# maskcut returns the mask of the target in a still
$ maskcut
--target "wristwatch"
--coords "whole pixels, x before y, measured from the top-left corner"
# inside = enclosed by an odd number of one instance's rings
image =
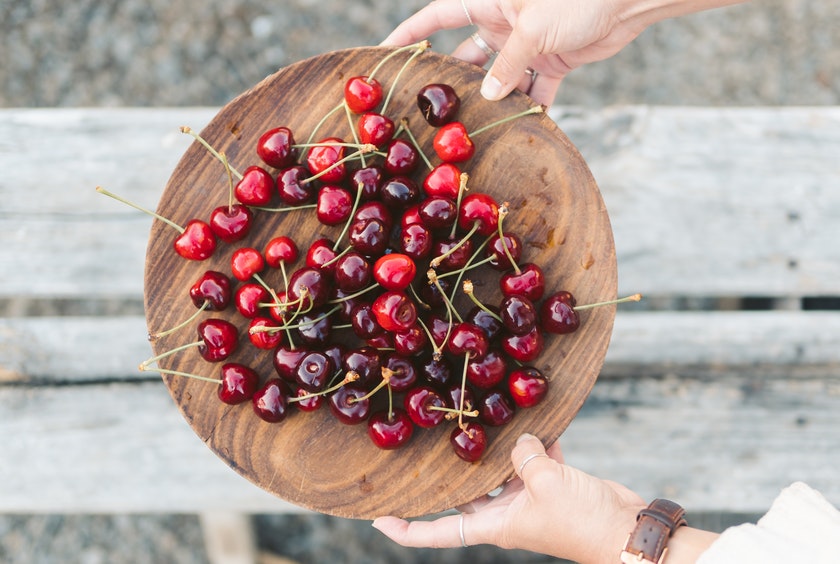
[[[669,500],[661,499],[656,499],[647,507],[639,512],[635,529],[628,536],[620,556],[620,562],[626,564],[663,564],[667,553],[667,542],[678,527],[686,524],[685,511],[681,506]]]

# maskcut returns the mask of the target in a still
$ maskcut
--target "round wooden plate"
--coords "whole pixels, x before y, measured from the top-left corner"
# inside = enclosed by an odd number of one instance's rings
[[[257,417],[248,403],[232,407],[219,402],[216,385],[182,377],[162,377],[183,415],[199,437],[237,472],[267,491],[304,508],[343,517],[367,519],[387,514],[410,517],[439,512],[469,501],[500,486],[514,473],[508,456],[517,437],[527,430],[549,443],[559,437],[580,408],[597,378],[611,336],[615,307],[607,306],[582,312],[581,329],[568,336],[546,336],[544,353],[534,364],[552,378],[548,398],[537,407],[519,410],[510,425],[488,429],[489,445],[480,462],[466,463],[454,454],[448,440],[452,425],[416,430],[408,446],[394,451],[378,450],[368,438],[365,425],[349,426],[338,423],[326,408],[313,413],[293,412],[280,424],[268,424]],[[580,304],[615,298],[617,283],[615,251],[609,219],[598,188],[580,154],[546,114],[535,114],[518,119],[475,136],[476,154],[460,168],[470,174],[470,188],[511,204],[505,227],[518,233],[524,242],[523,260],[541,265],[546,275],[548,293],[562,289],[572,291]],[[227,104],[200,134],[240,171],[259,162],[254,145],[264,130],[281,125],[291,127],[298,142],[304,142],[324,115],[342,101],[344,82],[351,76],[368,74],[391,50],[377,47],[332,52],[286,67]],[[336,237],[340,229],[319,225],[311,210],[280,214],[257,212],[254,230],[242,244],[220,244],[214,256],[203,262],[185,261],[171,249],[175,232],[161,221],[153,221],[147,251],[145,274],[146,317],[150,333],[174,326],[195,311],[187,290],[208,269],[228,272],[231,253],[241,245],[262,249],[268,240],[280,234],[291,235],[303,251],[318,236]],[[489,103],[479,95],[482,69],[428,50],[412,62],[399,81],[386,112],[397,122],[404,116],[434,165],[438,162],[430,146],[434,131],[421,117],[415,101],[416,94],[426,83],[441,82],[454,86],[462,101],[459,118],[470,131],[535,105],[526,95],[516,92],[501,102]],[[227,203],[228,182],[224,167],[196,141],[188,148],[172,175],[161,198],[157,212],[182,225],[193,218],[207,219],[212,209]],[[160,367],[218,378],[219,366],[204,361],[194,347],[160,361]],[[274,375],[271,352],[259,350],[244,339],[231,360],[254,367],[265,379]],[[479,270],[469,276],[477,284],[476,294],[489,303],[498,303],[497,271]],[[345,112],[335,112],[317,134],[352,138]],[[376,73],[386,92],[410,53],[398,53]],[[193,329],[185,329],[154,342],[155,354],[197,339]],[[228,311],[201,315],[225,318],[247,331],[247,325],[232,306]],[[266,272],[267,281],[279,288],[283,283],[279,272]]]

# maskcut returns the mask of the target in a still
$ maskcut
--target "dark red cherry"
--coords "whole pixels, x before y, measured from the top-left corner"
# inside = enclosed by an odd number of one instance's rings
[[[268,422],[275,423],[284,420],[288,412],[288,399],[291,394],[289,387],[284,381],[276,378],[271,378],[252,396],[252,404],[254,411],[260,419]]]
[[[298,247],[292,239],[286,236],[279,236],[272,239],[267,243],[263,254],[266,262],[270,268],[279,268],[281,263],[288,265],[292,264],[298,259],[299,253]]]
[[[334,243],[332,240],[325,238],[315,239],[310,246],[306,255],[305,262],[307,266],[318,268],[327,273],[333,274],[338,255],[338,252],[333,249]]]
[[[442,396],[430,386],[417,386],[410,389],[404,396],[404,407],[409,417],[416,426],[423,428],[431,428],[441,424],[445,419],[447,412],[429,408],[435,407],[440,408],[447,407],[446,402]]]
[[[295,165],[281,171],[278,175],[276,180],[277,190],[283,203],[292,206],[298,206],[311,203],[316,199],[317,193],[317,183],[313,182],[303,182],[309,178],[309,173],[306,168],[300,165]]]
[[[273,357],[273,363],[275,370],[280,377],[287,381],[294,381],[297,368],[303,358],[309,351],[301,348],[294,349],[287,346],[282,345],[276,348]]]
[[[491,348],[483,358],[475,361],[470,360],[467,366],[467,378],[470,383],[477,388],[486,389],[492,388],[503,381],[507,373],[507,364],[503,355],[497,350]]]
[[[417,383],[417,371],[412,361],[405,357],[396,353],[391,353],[386,356],[383,364],[384,368],[390,370],[389,384],[393,392],[400,393],[407,391]]]
[[[506,271],[511,269],[519,262],[522,252],[522,244],[521,240],[516,234],[509,232],[505,232],[503,239],[497,233],[491,236],[486,247],[485,256],[491,259],[489,263],[495,270]],[[511,263],[510,257],[513,259],[514,263]],[[504,251],[507,247],[507,253]],[[510,255],[509,259],[508,252]]]
[[[280,169],[288,166],[292,164],[296,156],[296,150],[293,146],[295,142],[292,131],[286,127],[278,127],[269,130],[262,134],[257,142],[256,151],[259,157],[269,166]]]
[[[437,386],[444,386],[449,384],[453,379],[453,370],[451,362],[444,355],[437,358],[433,355],[429,355],[421,361],[420,367],[420,373],[423,378],[430,383]]]
[[[355,170],[352,174],[349,183],[351,190],[354,194],[360,183],[362,187],[361,201],[369,201],[378,198],[380,187],[384,179],[383,169],[376,165],[371,165]]]
[[[501,344],[504,351],[511,357],[521,363],[531,362],[539,356],[543,348],[543,338],[537,326],[528,333],[521,335],[508,334],[503,336],[501,340]]]
[[[393,121],[389,118],[380,114],[372,112],[366,112],[360,116],[357,126],[359,139],[360,143],[371,144],[377,147],[381,147],[391,141],[396,129]]]
[[[411,175],[416,169],[420,160],[417,150],[411,143],[401,139],[393,139],[389,144],[386,153],[384,167],[387,172],[392,175]]]
[[[276,188],[276,184],[274,178],[264,169],[258,166],[249,166],[243,173],[243,178],[239,180],[234,189],[234,194],[237,200],[243,204],[250,206],[264,206],[270,203],[273,194]]]
[[[442,126],[437,132],[433,140],[433,146],[436,153],[441,160],[448,163],[456,163],[463,162],[470,159],[473,155],[475,151],[475,146],[462,123],[454,121]]]
[[[414,303],[404,292],[398,291],[386,291],[374,300],[373,305],[373,312],[378,322],[385,330],[399,333],[407,330],[413,326],[417,319],[417,311]]]
[[[369,201],[359,206],[353,217],[353,221],[358,222],[369,219],[375,219],[381,222],[386,230],[390,230],[394,224],[392,212],[380,201]]]
[[[445,303],[443,294],[451,295],[452,291],[453,282],[451,278],[439,279],[436,284],[425,284],[421,287],[420,294],[423,302],[433,309],[439,309],[444,307]]]
[[[353,372],[359,375],[358,381],[361,385],[374,384],[378,383],[381,379],[381,373],[382,363],[380,353],[375,349],[371,347],[363,347],[356,349],[351,349],[345,352],[342,362],[342,368],[347,372]]]
[[[234,301],[237,311],[246,318],[253,318],[257,316],[260,310],[261,304],[270,303],[272,299],[268,291],[262,285],[255,283],[248,283],[239,287],[234,294]]]
[[[528,366],[515,369],[508,375],[508,389],[511,397],[517,406],[523,408],[532,407],[538,404],[544,399],[547,394],[548,388],[548,383],[545,377],[538,369]]]
[[[427,196],[431,197],[435,196],[447,198],[451,200],[456,200],[460,191],[462,171],[455,165],[451,163],[444,163],[435,167],[425,178],[423,184],[423,189]]]
[[[238,328],[226,320],[212,318],[203,321],[199,324],[197,330],[201,343],[198,347],[199,352],[204,359],[210,362],[216,362],[224,360],[230,356],[238,348]]]
[[[472,389],[468,386],[463,388],[460,382],[454,382],[444,386],[441,393],[450,408],[458,410],[471,411],[476,407],[477,401]],[[462,396],[463,398],[463,406],[462,403]]]
[[[316,213],[319,222],[325,225],[337,225],[346,221],[349,217],[353,207],[354,197],[349,191],[339,186],[327,185],[321,188],[318,195]]]
[[[433,196],[427,198],[419,204],[418,210],[422,223],[432,231],[451,227],[455,221],[458,215],[458,209],[454,201],[448,198],[437,196]]]
[[[209,270],[204,273],[193,285],[189,290],[189,294],[195,306],[200,308],[207,302],[207,309],[218,311],[224,310],[230,302],[232,293],[230,279],[224,274],[220,272]]]
[[[324,312],[319,310],[315,310],[298,315],[295,319],[297,327],[297,334],[300,339],[306,346],[321,349],[329,343],[332,332],[332,317]]]
[[[296,271],[290,276],[287,297],[288,302],[297,304],[305,293],[305,296],[302,301],[303,305],[302,309],[316,308],[321,306],[329,299],[330,293],[330,285],[325,275],[321,269],[307,266]]]
[[[380,192],[381,201],[387,206],[392,209],[404,209],[419,201],[421,193],[419,188],[415,182],[408,176],[394,176],[386,181],[381,187]]]
[[[256,317],[250,321],[248,329],[248,336],[251,343],[258,348],[264,350],[272,350],[278,346],[283,340],[284,336],[284,332],[279,329],[280,325],[274,320],[267,317]],[[251,332],[251,328],[262,328],[264,327],[278,329],[275,331],[263,331]]]
[[[376,282],[387,290],[403,290],[407,288],[415,278],[416,272],[416,266],[414,260],[407,255],[400,253],[389,253],[379,258],[375,263],[372,270],[373,276]]]
[[[405,254],[415,260],[427,258],[431,255],[433,243],[433,237],[429,229],[423,225],[418,223],[409,225],[401,230],[400,237],[400,250]]]
[[[547,332],[557,334],[566,334],[574,332],[579,328],[580,322],[579,314],[574,308],[576,305],[576,300],[570,292],[564,291],[559,291],[546,298],[540,308],[540,324],[542,329]]]
[[[515,414],[515,405],[501,390],[491,390],[482,395],[477,406],[479,413],[479,417],[483,423],[492,426],[501,426],[510,422],[513,418]]]
[[[460,204],[458,214],[458,226],[465,231],[469,231],[473,226],[477,224],[477,231],[480,235],[487,236],[497,232],[499,215],[499,208],[494,198],[486,194],[480,193],[470,193],[463,197]]]
[[[419,354],[423,351],[428,343],[428,338],[424,330],[419,324],[416,324],[405,331],[393,334],[394,344],[395,351],[402,356],[409,357]]]
[[[461,239],[457,238],[448,238],[436,241],[433,247],[432,256],[437,257],[447,255],[439,264],[437,268],[442,272],[447,272],[464,268],[475,250],[471,239],[462,243]],[[455,250],[450,252],[453,248]]]
[[[421,88],[417,95],[417,104],[421,113],[427,122],[434,127],[439,127],[453,121],[460,107],[460,99],[454,89],[450,86],[446,84],[430,84]]]
[[[471,360],[477,361],[485,357],[488,352],[489,346],[488,340],[486,335],[482,329],[470,323],[462,322],[455,325],[451,333],[449,340],[447,344],[449,352],[457,356],[469,355]]]
[[[533,302],[538,302],[543,295],[545,288],[545,280],[544,275],[540,267],[533,263],[526,263],[521,266],[519,273],[513,272],[509,272],[503,275],[500,279],[500,288],[503,294],[507,296],[519,294],[525,296]]]
[[[346,165],[341,162],[345,155],[344,141],[336,137],[329,137],[319,141],[317,146],[311,148],[306,159],[307,166],[312,175],[319,175],[318,178],[322,183],[337,183],[342,181],[346,174]]]
[[[323,390],[332,374],[330,368],[331,366],[329,358],[323,353],[318,351],[311,351],[304,355],[301,359],[295,370],[295,382],[301,387],[311,392],[318,392]]]
[[[486,433],[482,425],[476,422],[470,421],[465,424],[464,429],[460,427],[455,427],[450,435],[450,442],[455,452],[459,457],[468,462],[474,462],[480,459],[487,445],[487,438]]]
[[[498,314],[498,309],[493,306],[486,306],[492,313],[487,312],[485,309],[475,306],[470,311],[464,319],[466,321],[481,328],[487,336],[489,341],[495,340],[501,333],[503,326],[501,321],[497,318]]]
[[[370,284],[372,278],[371,267],[368,261],[361,253],[354,251],[350,251],[337,259],[334,266],[333,275],[334,280],[337,287],[346,292],[356,292],[366,287]]]
[[[235,250],[231,257],[231,271],[236,278],[241,281],[246,281],[256,274],[259,274],[265,268],[265,261],[261,253],[256,249],[249,247],[244,247]]]
[[[173,242],[173,246],[177,254],[186,259],[191,260],[200,261],[205,260],[214,254],[216,246],[216,238],[209,224],[197,219],[193,219],[188,222],[184,228],[184,232],[175,238]]]
[[[363,255],[368,256],[378,256],[384,253],[388,245],[389,234],[382,222],[375,219],[366,219],[354,221],[350,228],[348,236],[351,246],[357,251]]]
[[[499,307],[499,313],[503,324],[507,331],[517,335],[522,335],[531,331],[537,324],[537,310],[532,301],[524,296],[518,295],[504,296]]]
[[[399,408],[395,408],[391,414],[386,410],[375,413],[371,415],[368,421],[368,435],[377,447],[386,450],[396,449],[408,442],[413,434],[414,426],[411,420],[405,411]]]
[[[370,398],[362,399],[367,393],[367,389],[355,383],[350,383],[341,387],[329,396],[329,403],[330,409],[334,416],[341,422],[348,425],[358,424],[364,422],[368,417],[370,413]]]
[[[373,312],[371,305],[366,303],[360,303],[353,308],[350,315],[350,321],[354,334],[361,339],[366,340],[381,334],[384,330],[379,324]]]
[[[326,400],[324,395],[314,395],[302,388],[296,388],[290,397],[299,398],[306,396],[302,399],[296,399],[294,403],[300,411],[307,412],[312,412],[320,409]]]
[[[360,113],[372,110],[381,102],[383,93],[381,84],[374,78],[363,76],[353,76],[345,83],[344,92],[344,99],[351,111],[355,113]]]
[[[259,377],[255,371],[248,367],[237,363],[226,363],[221,368],[221,382],[218,390],[218,394],[221,401],[227,404],[232,405],[240,404],[252,398],[259,385]]]
[[[253,214],[247,206],[239,204],[234,204],[230,206],[225,205],[216,208],[211,212],[209,224],[212,231],[217,238],[225,242],[230,243],[242,240],[250,231],[253,219]]]

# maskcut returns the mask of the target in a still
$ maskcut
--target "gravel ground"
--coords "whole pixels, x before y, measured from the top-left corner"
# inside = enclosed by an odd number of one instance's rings
[[[395,24],[426,3],[421,0],[262,0],[74,0],[4,0],[0,5],[0,107],[157,106],[219,106],[282,66],[326,51],[378,43]],[[837,105],[840,101],[840,3],[799,0],[766,0],[661,23],[648,31],[615,58],[574,71],[565,81],[556,103],[594,107],[617,104],[734,105]],[[0,562],[13,564],[46,563],[207,563],[198,517],[187,515],[0,515]],[[304,563],[339,562],[361,563],[548,562],[546,558],[522,552],[506,552],[489,547],[439,551],[398,549],[365,523],[318,515],[254,516],[260,550]],[[432,38],[435,50],[449,53],[466,35],[466,29],[442,33]],[[694,523],[718,530],[755,516],[709,516],[697,518]]]

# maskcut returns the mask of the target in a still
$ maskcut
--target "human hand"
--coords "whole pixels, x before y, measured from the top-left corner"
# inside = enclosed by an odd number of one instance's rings
[[[537,103],[551,105],[562,80],[572,70],[585,64],[609,58],[620,51],[650,25],[662,19],[734,3],[739,0],[556,0],[435,0],[404,21],[383,41],[382,45],[407,45],[426,38],[440,30],[476,25],[478,37],[465,40],[453,51],[453,56],[480,66],[486,65],[495,51],[499,51],[483,82],[481,92],[484,97],[493,100],[501,99],[517,87],[531,96]]]
[[[497,496],[485,496],[461,508],[462,515],[445,516],[432,521],[407,521],[393,517],[381,517],[373,521],[373,526],[399,544],[411,547],[433,547],[438,548],[462,546],[461,530],[466,545],[492,544],[505,548],[519,548],[583,562],[613,562],[617,560],[627,534],[633,529],[638,511],[646,505],[638,495],[621,485],[596,478],[565,464],[558,442],[546,451],[536,436],[522,435],[512,451],[511,458],[517,477],[508,482]]]

